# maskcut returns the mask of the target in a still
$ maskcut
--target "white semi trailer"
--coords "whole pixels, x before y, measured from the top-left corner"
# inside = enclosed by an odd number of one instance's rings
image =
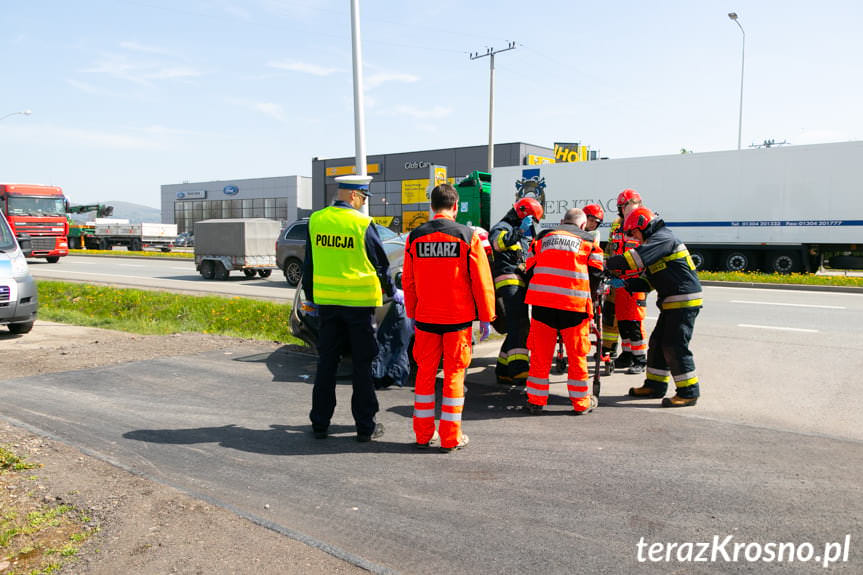
[[[616,215],[616,196],[629,187],[639,192],[648,208],[658,213],[688,247],[698,268],[739,271],[759,269],[784,273],[817,269],[824,258],[833,267],[863,268],[863,142],[840,143],[620,159],[587,162],[495,168],[492,178],[491,223],[497,222],[519,197],[535,195],[544,205],[543,225],[557,225],[567,209],[598,202],[606,209],[604,240],[607,236],[607,227]]]

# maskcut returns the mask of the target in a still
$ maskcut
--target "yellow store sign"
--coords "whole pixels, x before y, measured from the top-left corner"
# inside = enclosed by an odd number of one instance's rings
[[[403,211],[402,216],[402,231],[405,233],[410,232],[429,220],[429,213],[427,209],[422,211]]]
[[[424,203],[429,201],[428,193],[431,179],[416,179],[412,180],[402,180],[402,199],[401,203],[404,205],[409,204]],[[446,181],[455,186],[455,178],[450,178],[447,180],[442,180],[434,185]]]

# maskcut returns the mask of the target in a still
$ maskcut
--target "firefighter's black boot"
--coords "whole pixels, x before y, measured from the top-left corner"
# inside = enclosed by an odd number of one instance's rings
[[[633,358],[631,351],[623,351],[614,361],[615,369],[623,369],[628,368],[632,364]]]
[[[646,366],[646,356],[633,356],[631,365],[628,368],[626,374],[640,374],[645,372]]]

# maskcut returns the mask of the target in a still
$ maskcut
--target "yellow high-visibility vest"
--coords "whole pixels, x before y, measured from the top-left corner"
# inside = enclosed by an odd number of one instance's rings
[[[353,307],[374,307],[382,305],[382,294],[380,282],[376,270],[366,254],[365,243],[365,232],[373,220],[354,209],[330,206],[311,215],[309,227],[313,261],[313,299],[317,305],[337,305]]]

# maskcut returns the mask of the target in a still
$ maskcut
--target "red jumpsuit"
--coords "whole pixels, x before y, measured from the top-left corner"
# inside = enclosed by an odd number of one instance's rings
[[[442,355],[444,376],[439,432],[442,448],[456,447],[461,439],[461,416],[464,404],[464,376],[471,359],[471,330],[473,320],[491,322],[494,318],[494,287],[487,257],[479,237],[470,227],[460,224],[445,216],[439,214],[411,232],[406,243],[402,279],[407,317],[414,318],[416,327],[413,354],[418,366],[415,387],[413,426],[418,444],[428,444],[435,432],[435,382]]]
[[[531,253],[526,265],[529,281],[525,302],[532,305],[532,318],[528,341],[531,360],[526,389],[529,403],[538,406],[546,406],[549,393],[549,376],[559,330],[569,357],[567,387],[570,400],[576,413],[589,411],[591,393],[588,387],[587,355],[590,351],[589,322],[593,314],[591,296],[593,289],[591,282],[598,284],[603,268],[602,251],[589,234],[572,225],[563,225],[559,228],[541,232],[531,247]]]
[[[616,350],[618,334],[621,340],[622,354],[631,353],[633,360],[638,363],[646,362],[647,344],[643,327],[643,322],[646,316],[646,294],[642,292],[629,293],[625,288],[616,288],[608,302],[613,308],[603,309],[603,348],[613,355]],[[609,257],[622,254],[637,247],[639,242],[623,234],[621,218],[617,218],[612,225],[606,250]],[[636,270],[625,277],[637,277],[642,270]]]

